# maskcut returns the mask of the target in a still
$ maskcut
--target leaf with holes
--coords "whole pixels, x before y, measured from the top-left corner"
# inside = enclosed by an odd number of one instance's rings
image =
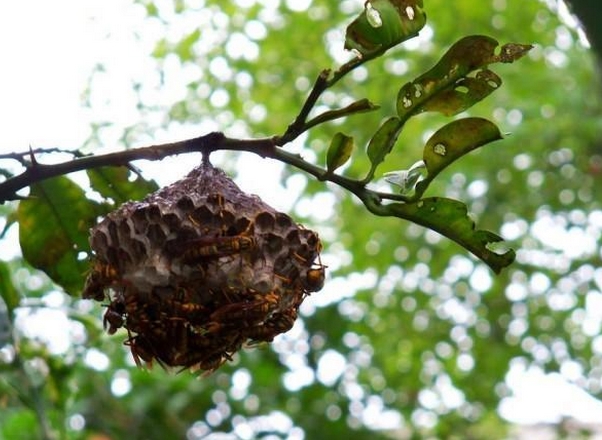
[[[384,53],[388,49],[397,45],[417,35],[426,23],[426,16],[422,8],[423,4],[422,0],[370,0],[365,2],[365,10],[347,27],[345,41],[345,49],[357,51],[362,57],[364,56]]]
[[[380,205],[377,213],[406,219],[431,229],[449,238],[464,247],[488,265],[495,273],[499,273],[502,269],[510,265],[515,260],[515,251],[503,246],[503,239],[494,233],[483,230],[476,230],[473,220],[468,217],[466,205],[458,201],[445,198],[434,197],[423,199],[413,203],[395,203],[387,205]]]
[[[327,172],[330,174],[348,161],[351,156],[354,144],[353,138],[338,131],[333,138],[327,152]]]
[[[425,103],[422,109],[425,111],[436,111],[448,116],[452,116],[461,112],[471,107],[492,93],[502,85],[502,79],[493,72],[487,69],[483,69],[477,73],[475,77],[468,77],[460,78],[453,86],[443,90]]]
[[[477,148],[502,138],[499,128],[487,119],[474,117],[456,120],[446,125],[433,134],[426,143],[423,153],[423,159],[428,173],[425,179],[417,183],[417,193],[422,194],[433,179],[445,168],[462,156]]]
[[[481,100],[498,88],[502,83],[501,79],[486,67],[497,62],[510,63],[524,56],[533,46],[529,45],[510,43],[500,47],[499,55],[495,52],[499,44],[495,39],[485,36],[476,35],[463,38],[454,44],[434,67],[413,81],[406,84],[400,89],[397,99],[397,113],[404,120],[413,115],[426,111],[437,111],[449,116],[465,110]],[[474,76],[468,76],[478,70]]]
[[[34,267],[43,271],[55,282],[63,287],[71,295],[78,294],[81,290],[84,276],[88,267],[88,262],[80,257],[80,252],[88,252],[88,229],[96,221],[97,206],[85,197],[84,191],[67,177],[57,177],[32,185],[30,195],[26,200],[21,201],[18,208],[19,234],[20,243],[24,258]]]

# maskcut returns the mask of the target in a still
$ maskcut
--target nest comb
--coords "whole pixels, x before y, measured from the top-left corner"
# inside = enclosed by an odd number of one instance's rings
[[[288,215],[276,211],[256,196],[245,194],[222,171],[205,162],[183,179],[152,194],[140,202],[128,202],[109,214],[91,230],[90,242],[93,252],[92,268],[86,280],[83,297],[109,302],[103,319],[110,335],[123,326],[128,332],[127,344],[137,364],[157,362],[164,366],[214,371],[245,343],[251,341],[272,341],[275,336],[290,329],[296,319],[299,306],[308,293],[322,289],[325,268],[319,263],[320,241],[317,234],[295,223]]]

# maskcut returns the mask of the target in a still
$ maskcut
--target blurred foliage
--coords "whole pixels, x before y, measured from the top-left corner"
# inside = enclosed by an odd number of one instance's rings
[[[508,425],[498,412],[498,403],[512,393],[505,379],[510,367],[558,372],[596,397],[602,393],[602,276],[600,248],[602,212],[594,194],[600,193],[602,108],[599,79],[591,53],[579,44],[576,30],[557,16],[555,2],[489,2],[429,0],[425,5],[428,21],[420,35],[359,69],[323,96],[315,112],[337,109],[365,97],[381,109],[321,126],[292,147],[307,159],[326,163],[330,141],[339,131],[354,138],[352,161],[339,169],[349,176],[362,176],[371,165],[363,150],[373,133],[365,131],[396,111],[394,96],[403,84],[432,68],[462,32],[491,35],[497,40],[537,44],[520,64],[495,67],[505,85],[461,116],[492,118],[508,137],[445,168],[426,192],[463,200],[480,226],[497,231],[517,249],[517,262],[498,276],[455,244],[428,230],[390,218],[375,218],[347,193],[301,176],[292,168],[282,169],[282,185],[300,178],[305,189],[294,211],[299,221],[319,231],[327,245],[323,259],[330,269],[325,289],[309,298],[295,327],[270,345],[246,350],[214,374],[196,381],[192,375],[137,370],[123,344],[124,334],[109,336],[102,332],[102,308],[63,295],[46,278],[16,257],[0,264],[0,288],[7,307],[0,302],[0,330],[4,347],[0,349],[0,438],[211,438],[212,433],[230,434],[231,438],[339,438],[352,432],[354,438],[501,438]],[[141,123],[122,130],[124,143],[151,138],[162,129],[177,126],[195,126],[209,119],[231,136],[281,134],[296,115],[319,70],[344,62],[344,31],[364,2],[313,0],[306,11],[295,1],[192,1],[158,2],[139,0],[157,37],[152,55],[161,87],[167,87],[174,69],[188,72],[184,99],[174,102],[153,101],[154,80],[135,79],[140,98]],[[445,120],[440,114],[426,113],[410,120],[398,141],[401,147],[389,154],[379,173],[408,169],[423,156],[422,147]],[[46,331],[65,344],[57,346],[34,334],[31,324],[57,318],[57,327]],[[14,219],[15,204],[0,206],[0,228]],[[103,128],[112,121],[101,121],[87,148],[102,144]],[[320,201],[330,201],[334,211],[328,216],[313,211]],[[234,156],[226,154],[221,166],[236,172]],[[148,127],[157,114],[164,114],[163,127]],[[89,176],[94,186],[102,187],[100,176]]]

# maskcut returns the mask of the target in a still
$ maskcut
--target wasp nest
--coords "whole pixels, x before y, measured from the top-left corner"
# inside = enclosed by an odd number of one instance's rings
[[[325,268],[319,263],[320,241],[317,234],[295,223],[288,215],[276,211],[256,196],[244,194],[222,171],[204,163],[183,179],[150,195],[141,202],[128,202],[110,214],[91,230],[90,242],[94,254],[92,268],[86,280],[83,296],[100,301],[109,300],[103,323],[111,335],[121,326],[128,330],[127,344],[137,364],[157,362],[164,366],[179,366],[211,371],[219,367],[247,341],[272,341],[275,336],[290,329],[295,321],[299,307],[306,295],[322,288]]]

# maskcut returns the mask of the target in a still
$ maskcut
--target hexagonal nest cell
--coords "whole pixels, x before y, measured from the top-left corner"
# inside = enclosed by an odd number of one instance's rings
[[[320,290],[324,281],[324,268],[319,259],[321,244],[317,234],[297,224],[287,215],[273,209],[256,196],[245,194],[222,171],[205,162],[183,179],[152,194],[142,201],[125,203],[107,216],[91,230],[90,242],[93,252],[92,268],[86,280],[83,297],[108,302],[103,322],[111,335],[121,327],[127,328],[128,337],[126,341],[137,364],[157,362],[165,367],[179,367],[213,371],[226,361],[248,341],[272,341],[275,336],[290,329],[296,319],[299,306],[309,293]]]

